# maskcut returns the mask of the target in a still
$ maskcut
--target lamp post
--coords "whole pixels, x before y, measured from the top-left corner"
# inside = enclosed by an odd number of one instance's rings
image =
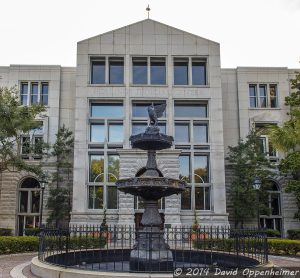
[[[44,174],[41,179],[40,182],[40,187],[42,192],[41,199],[40,213],[39,220],[39,227],[41,230],[42,226],[42,222],[43,210],[44,192],[45,188],[48,183],[47,176]]]
[[[259,210],[259,190],[261,187],[261,183],[262,185],[261,179],[259,177],[255,177],[253,184],[253,187],[256,192],[256,196],[257,210],[257,228],[259,231],[260,227],[260,223]]]

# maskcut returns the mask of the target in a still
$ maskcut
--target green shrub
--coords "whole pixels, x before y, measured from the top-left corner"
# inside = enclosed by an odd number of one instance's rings
[[[6,228],[0,228],[0,236],[11,236],[12,234],[12,229]]]
[[[300,229],[292,229],[287,231],[288,234],[288,238],[291,239],[300,240]]]
[[[268,253],[278,255],[289,255],[300,256],[300,240],[280,239],[268,239]],[[235,247],[235,239],[231,238],[217,239],[216,238],[212,239],[199,239],[194,239],[193,244],[194,248],[201,249],[209,249],[230,252],[234,251]],[[248,250],[248,252],[254,251],[258,249],[263,248],[262,242],[258,242],[254,239],[244,239],[240,238],[240,248],[246,247]]]
[[[12,237],[1,236],[0,239],[0,254],[20,253],[24,252],[33,251],[37,251],[39,243],[38,242],[38,237],[24,236],[10,236]]]
[[[281,237],[281,235],[280,231],[273,229],[267,229],[263,231],[266,233],[267,237]]]
[[[40,232],[40,229],[38,228],[26,228],[24,231],[26,236],[38,236]]]

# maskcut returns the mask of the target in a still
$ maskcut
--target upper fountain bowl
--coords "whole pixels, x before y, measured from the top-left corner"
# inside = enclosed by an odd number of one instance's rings
[[[144,133],[141,133],[136,135],[132,135],[130,138],[131,144],[133,148],[138,148],[144,150],[161,150],[166,149],[171,147],[174,140],[172,136],[164,135],[166,134],[159,133],[159,128],[154,126],[149,126]]]

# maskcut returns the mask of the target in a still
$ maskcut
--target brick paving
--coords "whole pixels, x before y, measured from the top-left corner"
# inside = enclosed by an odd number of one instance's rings
[[[11,278],[10,273],[11,270],[16,266],[23,263],[31,261],[32,258],[38,254],[34,253],[25,253],[23,254],[4,255],[0,256],[0,278]],[[273,256],[269,255],[269,260],[273,262],[275,266],[280,267],[300,267],[300,258],[279,256]],[[30,271],[30,266],[28,266],[23,269],[23,275],[29,278],[37,278],[39,277],[33,275]]]

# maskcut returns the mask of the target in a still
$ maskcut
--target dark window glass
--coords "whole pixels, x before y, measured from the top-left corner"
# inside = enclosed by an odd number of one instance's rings
[[[27,105],[28,99],[28,83],[21,83],[21,104],[23,105]]]
[[[208,173],[209,175],[208,168],[208,156],[206,155],[196,155],[194,158],[194,174],[195,182],[198,183],[205,183],[209,182],[209,178]]]
[[[34,150],[33,150],[35,155],[42,155],[43,151],[43,146],[44,144],[43,137],[38,136],[40,137],[35,136],[34,139]]]
[[[210,204],[211,203],[210,200],[211,196],[210,198],[210,187],[205,187],[205,210],[209,210],[211,209]]]
[[[22,137],[22,154],[29,154],[30,152],[30,138],[28,137]]]
[[[204,187],[195,187],[195,206],[196,210],[204,210],[205,205],[204,192]]]
[[[174,62],[174,85],[188,85],[188,59],[176,59],[175,57]]]
[[[190,156],[188,155],[180,155],[179,158],[180,170],[179,179],[182,180],[183,180],[189,183],[190,181]]]
[[[48,83],[42,83],[41,90],[41,98],[40,102],[44,105],[48,105]]]
[[[150,61],[151,69],[151,84],[156,85],[165,85],[166,83],[166,67],[165,58],[151,58],[151,63]]]
[[[20,205],[19,212],[28,212],[28,191],[20,191]]]
[[[39,183],[36,179],[32,178],[27,178],[22,182],[21,187],[22,188],[40,188],[40,184]]]
[[[123,84],[124,82],[124,59],[122,58],[109,58],[109,83],[112,84]]]
[[[108,136],[109,142],[123,142],[123,125],[121,124],[109,124]]]
[[[134,196],[134,209],[144,209],[144,203],[141,197],[137,196]]]
[[[271,205],[272,215],[280,215],[280,195],[278,193],[274,193],[272,194],[271,195]]]
[[[32,191],[31,194],[31,213],[38,213],[40,208],[40,192],[38,191]]]
[[[90,162],[89,169],[90,169],[89,173],[90,173],[89,177],[89,181],[92,182],[103,182],[104,178],[104,159],[103,155],[90,155]]]
[[[193,130],[194,138],[194,142],[197,143],[207,143],[208,141],[208,129],[207,124],[202,124],[194,123]]]
[[[249,93],[250,107],[253,108],[257,107],[257,98],[256,89],[256,85],[249,85]]]
[[[96,124],[92,123],[90,127],[90,142],[104,142],[105,140],[105,128],[104,124]]]
[[[190,141],[189,132],[189,124],[187,123],[175,123],[175,142],[178,143],[186,143]]]
[[[266,138],[267,137],[259,137],[258,140],[259,138],[259,143],[260,151],[262,154],[266,154],[267,153]]]
[[[158,200],[158,208],[161,210],[165,209],[165,198],[164,197]]]
[[[147,84],[147,58],[141,57],[136,57],[132,59],[133,75],[132,79],[133,84]]]
[[[277,86],[274,84],[273,84],[269,86],[270,103],[271,108],[276,108],[278,106],[277,101]]]
[[[91,83],[94,84],[104,84],[105,82],[105,61],[104,59],[102,60],[97,60],[91,61]]]
[[[110,182],[115,182],[119,177],[119,165],[120,161],[119,160],[119,156],[117,155],[109,155],[108,158],[108,179],[106,179]]]
[[[191,188],[187,187],[189,188],[186,188],[181,194],[181,209],[184,210],[191,210]]]
[[[91,115],[92,117],[111,118],[122,118],[123,116],[123,104],[121,103],[117,103],[113,104],[109,103],[93,103],[91,106]]]
[[[108,186],[107,189],[107,209],[117,209],[118,207],[118,198],[117,187],[115,186]]]
[[[205,85],[206,83],[206,61],[195,59],[193,59],[192,62],[192,84],[195,85]]]
[[[144,117],[148,118],[148,110],[147,110],[149,106],[153,103],[155,105],[157,105],[165,103],[166,102],[160,102],[155,101],[151,102],[148,102],[144,103],[134,102],[132,105],[132,116],[135,117]],[[162,117],[166,117],[166,112],[165,110],[162,116]]]
[[[37,104],[38,102],[38,83],[32,83],[31,86],[31,104]]]
[[[260,107],[264,108],[267,107],[267,96],[266,85],[259,85],[259,89],[260,101]]]
[[[197,117],[206,118],[207,116],[207,105],[205,104],[197,104],[187,103],[185,104],[175,103],[175,117],[193,117],[191,118]]]

